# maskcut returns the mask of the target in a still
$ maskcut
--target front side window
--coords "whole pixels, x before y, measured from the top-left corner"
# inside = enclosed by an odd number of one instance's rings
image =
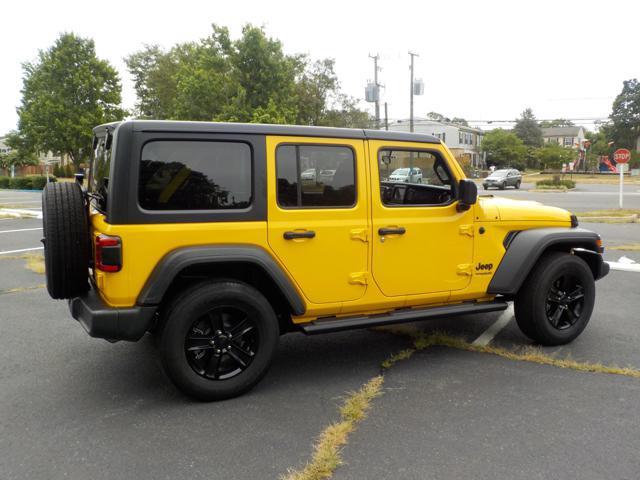
[[[140,162],[138,199],[141,207],[150,210],[216,210],[243,209],[250,206],[252,199],[252,164],[251,149],[248,144],[237,142],[198,141],[162,141],[151,141],[144,145]]]
[[[355,159],[353,150],[349,147],[316,145],[280,145],[276,151],[277,189],[277,201],[281,207],[292,208],[352,207],[356,202]]]
[[[381,199],[384,205],[438,205],[448,203],[453,197],[453,178],[447,166],[439,154],[426,151],[383,149],[378,152]]]

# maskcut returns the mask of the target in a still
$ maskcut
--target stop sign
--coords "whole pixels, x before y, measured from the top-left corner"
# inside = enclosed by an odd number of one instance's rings
[[[614,159],[616,163],[623,164],[627,163],[630,161],[631,153],[628,149],[617,149],[614,153]]]

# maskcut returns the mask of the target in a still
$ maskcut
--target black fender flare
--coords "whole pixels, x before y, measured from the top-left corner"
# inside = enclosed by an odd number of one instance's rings
[[[510,235],[506,251],[486,291],[491,294],[513,295],[517,293],[532,269],[544,252],[549,249],[572,251],[586,260],[593,272],[596,280],[606,275],[609,271],[608,264],[604,263],[601,255],[597,253],[600,249],[599,244],[600,236],[596,233],[583,228],[537,228],[521,231],[514,235]]]
[[[146,282],[138,298],[136,304],[142,306],[159,305],[173,280],[182,271],[186,268],[195,265],[235,263],[250,263],[262,269],[274,282],[281,292],[288,303],[293,315],[302,315],[306,310],[306,304],[286,274],[269,253],[259,247],[240,245],[223,245],[219,246],[201,246],[178,248],[165,255],[156,266]]]

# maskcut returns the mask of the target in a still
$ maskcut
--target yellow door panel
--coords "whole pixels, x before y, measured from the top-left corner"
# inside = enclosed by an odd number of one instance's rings
[[[470,267],[473,261],[474,221],[472,210],[457,212],[457,202],[450,199],[453,195],[433,174],[433,167],[437,158],[447,161],[451,183],[458,183],[460,176],[457,165],[453,165],[447,150],[440,146],[409,143],[390,143],[383,141],[369,141],[369,153],[371,161],[373,279],[386,296],[415,295],[461,290],[467,287],[471,278]],[[424,206],[419,202],[434,202],[435,197],[444,199],[444,204]],[[410,149],[424,152],[424,155],[407,156]],[[409,158],[412,164],[406,168],[403,157]]]
[[[358,140],[274,136],[267,138],[268,210],[268,241],[271,248],[310,302],[325,303],[353,301],[363,297],[367,287],[369,239],[367,209],[367,185],[365,173],[364,141]]]

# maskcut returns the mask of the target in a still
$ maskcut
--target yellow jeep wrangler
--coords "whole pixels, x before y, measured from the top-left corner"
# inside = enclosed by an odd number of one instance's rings
[[[96,126],[87,190],[79,182],[47,184],[42,198],[47,288],[53,299],[68,299],[71,313],[94,338],[137,341],[149,330],[157,334],[163,368],[176,386],[188,395],[207,400],[227,398],[248,390],[265,375],[282,332],[297,331],[312,334],[503,310],[514,300],[517,324],[528,337],[545,346],[571,342],[586,326],[594,307],[595,281],[608,273],[598,234],[577,227],[576,217],[564,210],[531,202],[477,195],[477,184],[467,179],[445,144],[433,136],[383,131],[271,125],[157,121],[128,121]]]

